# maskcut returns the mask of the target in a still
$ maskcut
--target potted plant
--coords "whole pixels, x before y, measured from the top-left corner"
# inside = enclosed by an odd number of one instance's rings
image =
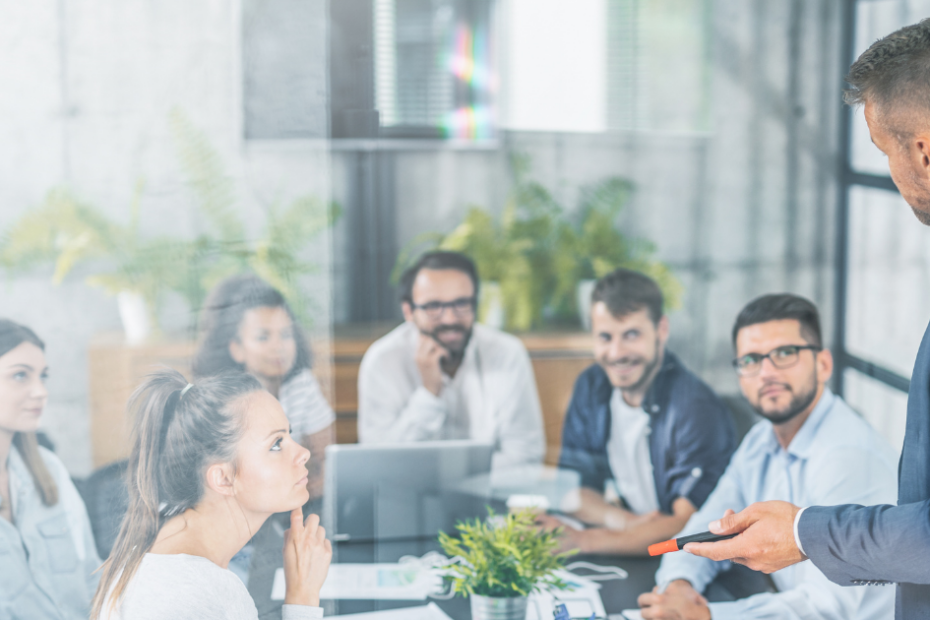
[[[510,160],[516,183],[498,217],[481,207],[471,207],[460,224],[447,234],[432,232],[419,235],[399,254],[394,273],[394,281],[424,248],[463,252],[474,260],[483,283],[489,283],[488,295],[479,300],[479,320],[486,323],[495,306],[490,298],[499,297],[506,330],[526,331],[539,326],[544,320],[567,321],[588,320],[590,294],[596,279],[619,267],[640,271],[656,280],[664,294],[669,308],[678,308],[682,288],[668,266],[654,258],[655,245],[644,239],[627,237],[616,221],[633,192],[632,182],[614,176],[581,191],[581,202],[572,214],[568,214],[543,185],[529,178],[529,158],[515,154]]]
[[[498,517],[489,509],[489,519],[462,522],[456,525],[460,538],[453,537],[443,532],[438,537],[445,554],[458,559],[458,563],[448,567],[446,577],[451,580],[453,592],[469,596],[473,620],[525,620],[527,606],[527,599],[532,592],[548,589],[565,589],[568,585],[555,574],[563,566],[565,557],[574,552],[557,553],[559,531],[542,531],[534,524],[536,512],[527,510]]]
[[[674,309],[680,307],[682,286],[667,265],[655,259],[656,246],[648,240],[628,237],[617,227],[617,219],[634,191],[632,183],[619,177],[612,177],[583,189],[575,218],[563,220],[556,234],[552,262],[556,284],[552,294],[551,303],[555,313],[564,316],[578,315],[585,330],[589,329],[590,313],[590,296],[596,280],[621,267],[644,273],[656,281],[663,293],[667,308]]]
[[[498,217],[477,205],[469,208],[463,220],[450,233],[429,232],[418,236],[398,255],[392,279],[396,282],[402,272],[424,248],[456,251],[468,255],[475,263],[484,288],[486,283],[490,285],[479,301],[479,320],[485,322],[498,311],[503,310],[503,328],[514,331],[527,331],[541,324],[549,293],[555,283],[551,264],[553,232],[557,229],[561,209],[549,192],[540,184],[528,178],[529,159],[516,155],[510,159],[516,183]]]

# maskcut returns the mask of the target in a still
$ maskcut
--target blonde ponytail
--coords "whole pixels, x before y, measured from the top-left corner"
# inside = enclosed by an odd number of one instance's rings
[[[197,505],[203,496],[206,466],[214,462],[234,462],[237,445],[245,426],[229,405],[241,396],[263,389],[255,377],[238,372],[205,379],[189,387],[186,379],[177,371],[167,370],[149,376],[133,395],[129,404],[130,417],[135,421],[133,446],[127,471],[129,506],[109,558],[102,567],[102,576],[92,604],[91,618],[97,620],[108,600],[108,614],[115,608],[145,556],[150,550],[167,519]]]

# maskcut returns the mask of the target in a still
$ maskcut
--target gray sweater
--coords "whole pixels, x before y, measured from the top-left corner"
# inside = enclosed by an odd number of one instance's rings
[[[183,554],[149,554],[145,556],[113,613],[109,613],[109,596],[105,603],[99,620],[161,620],[166,618],[200,620],[257,620],[258,614],[254,603],[242,581],[229,570],[221,568],[206,558]],[[284,604],[282,612],[282,620],[317,620],[323,618],[323,608]]]

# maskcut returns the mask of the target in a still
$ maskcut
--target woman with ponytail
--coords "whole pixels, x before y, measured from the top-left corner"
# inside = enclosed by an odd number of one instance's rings
[[[333,552],[316,515],[302,518],[301,506],[308,500],[306,464],[311,454],[291,438],[288,421],[278,401],[252,376],[238,371],[201,379],[192,385],[176,371],[163,371],[149,377],[133,396],[129,404],[134,423],[134,441],[128,468],[129,507],[94,598],[91,618],[98,620],[140,620],[170,618],[255,620],[258,612],[243,582],[227,569],[231,558],[247,543],[268,517],[277,512],[291,512],[291,528],[285,533],[284,562],[286,586],[283,620],[322,618],[319,595]]]
[[[100,564],[85,507],[63,464],[53,453],[39,446],[35,434],[48,397],[45,382],[48,374],[43,343],[31,329],[0,318],[0,618],[42,618],[67,620],[87,617],[99,576],[94,573]]]

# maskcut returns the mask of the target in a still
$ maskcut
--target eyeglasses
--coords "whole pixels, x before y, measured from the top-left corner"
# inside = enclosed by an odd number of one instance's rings
[[[749,377],[757,375],[761,370],[764,361],[767,357],[776,369],[784,369],[794,366],[798,361],[802,350],[810,350],[818,353],[822,348],[817,346],[809,345],[786,345],[775,349],[766,354],[751,353],[733,360],[733,365],[740,376]]]
[[[409,303],[414,310],[422,310],[428,318],[435,320],[440,319],[447,308],[451,310],[454,316],[458,318],[468,318],[474,314],[475,306],[475,297],[464,297],[448,302],[433,301],[420,305]]]

